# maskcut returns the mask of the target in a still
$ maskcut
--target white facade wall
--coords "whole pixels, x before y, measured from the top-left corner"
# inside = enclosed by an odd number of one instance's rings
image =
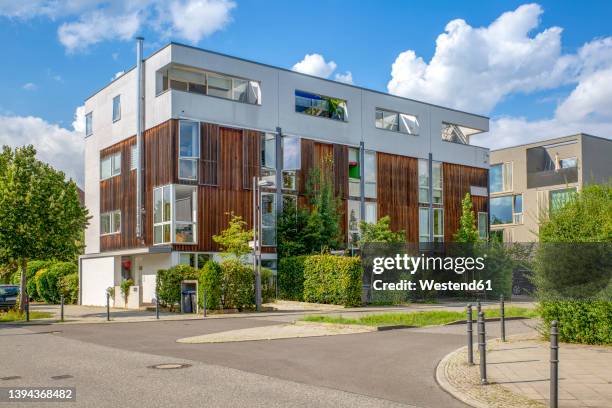
[[[115,257],[107,257],[88,259],[82,259],[81,264],[81,277],[80,281],[81,305],[106,306],[106,288],[114,286],[115,279]]]

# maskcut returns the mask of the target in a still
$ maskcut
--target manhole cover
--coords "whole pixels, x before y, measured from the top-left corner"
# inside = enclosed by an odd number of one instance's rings
[[[148,368],[159,369],[178,369],[187,368],[191,366],[190,364],[172,363],[162,363],[164,364],[159,364],[151,366]]]

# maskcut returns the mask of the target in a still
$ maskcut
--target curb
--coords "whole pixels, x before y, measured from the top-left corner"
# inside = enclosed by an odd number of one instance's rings
[[[505,321],[516,320],[526,320],[531,319],[534,317],[515,316],[513,317],[505,317],[504,319]],[[459,320],[444,324],[446,326],[465,324],[466,324],[466,319],[462,319],[464,320]],[[501,320],[501,318],[499,317],[494,317],[492,318],[485,318],[486,323],[487,322],[496,322]],[[473,319],[472,321],[473,323],[477,323],[477,319]]]

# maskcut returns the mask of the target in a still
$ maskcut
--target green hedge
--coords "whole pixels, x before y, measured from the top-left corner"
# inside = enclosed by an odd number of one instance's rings
[[[79,280],[78,273],[71,273],[60,278],[59,285],[60,293],[64,294],[65,304],[72,304],[77,303],[78,299],[79,284]]]
[[[249,308],[253,308],[255,303],[254,276],[252,267],[246,265],[235,259],[231,258],[225,260],[220,264],[223,272],[224,286],[224,308],[234,308],[240,311]]]
[[[26,288],[29,298],[39,301],[44,299],[38,294],[37,285],[35,277],[38,271],[49,268],[53,263],[52,261],[32,260],[27,263],[26,272]],[[15,274],[18,276],[20,275],[19,271]]]
[[[289,257],[281,258],[278,264],[278,275],[279,297],[282,299],[298,301],[304,301],[304,262],[308,256],[296,256],[294,257]]]
[[[544,322],[543,334],[547,336],[550,331],[550,325],[553,320],[558,320],[559,336],[561,341],[572,343],[597,344],[612,344],[612,302],[601,300],[558,300],[553,301],[542,301],[539,305],[539,312]]]
[[[199,279],[199,302],[200,306],[203,306],[203,293],[206,288],[206,307],[210,310],[215,310],[221,308],[223,279],[223,272],[221,267],[217,262],[209,261],[201,268]]]
[[[35,275],[37,292],[39,297],[46,302],[51,303],[59,303],[61,294],[60,289],[60,281],[62,277],[72,274],[78,274],[78,270],[77,265],[71,262],[58,262],[54,263],[46,269],[42,269]]]
[[[156,288],[159,301],[161,306],[168,307],[170,311],[174,311],[175,307],[180,303],[181,291],[180,285],[183,280],[189,280],[198,279],[199,273],[196,269],[188,265],[178,265],[167,269],[159,270],[157,274],[156,283]]]
[[[343,305],[348,306],[356,306],[361,304],[362,280],[362,267],[360,258],[356,257],[335,256],[329,255],[313,255],[306,258],[304,262],[304,301],[311,302]]]

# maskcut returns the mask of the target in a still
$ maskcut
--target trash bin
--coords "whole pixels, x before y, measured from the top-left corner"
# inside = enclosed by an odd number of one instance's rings
[[[182,313],[194,313],[196,308],[196,292],[192,290],[181,291]]]

